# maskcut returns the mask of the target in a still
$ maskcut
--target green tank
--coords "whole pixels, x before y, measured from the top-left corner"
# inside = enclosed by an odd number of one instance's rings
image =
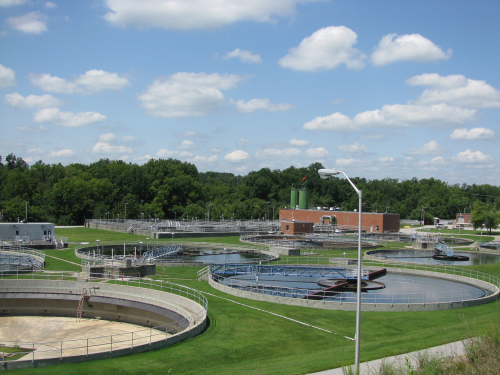
[[[307,187],[306,187],[299,190],[299,205],[300,209],[308,209],[308,192]]]
[[[296,207],[299,203],[299,193],[295,187],[292,187],[291,190],[291,195],[290,208],[296,208]]]

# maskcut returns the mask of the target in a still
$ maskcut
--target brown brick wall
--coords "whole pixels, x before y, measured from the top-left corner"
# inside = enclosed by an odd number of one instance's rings
[[[347,225],[357,227],[358,225],[359,216],[357,212],[332,211],[314,210],[301,210],[281,209],[279,212],[279,220],[312,222],[315,223],[321,223],[322,218],[331,217],[335,216],[337,220],[337,225],[342,226]],[[383,213],[362,213],[362,229],[370,232],[399,231],[400,214]],[[329,219],[325,219],[325,224],[329,222]]]

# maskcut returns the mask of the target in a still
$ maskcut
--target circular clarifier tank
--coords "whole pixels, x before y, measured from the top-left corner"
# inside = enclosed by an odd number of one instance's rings
[[[181,251],[173,254],[157,258],[160,262],[192,262],[210,264],[224,262],[235,262],[264,261],[269,260],[271,257],[256,250],[238,250],[229,246],[229,249],[211,247],[208,245],[190,245],[183,244]],[[80,254],[92,257],[95,256],[101,256],[107,259],[123,260],[126,257],[139,258],[146,252],[155,249],[170,245],[169,243],[161,244],[146,244],[108,244],[97,247],[98,246],[84,247],[77,250]]]
[[[499,294],[499,278],[472,271],[437,265],[428,270],[411,264],[399,264],[393,268],[385,268],[370,266],[362,270],[361,301],[373,311],[379,310],[412,311],[435,310],[472,306],[496,300]],[[352,310],[356,306],[357,294],[357,269],[352,267],[278,266],[213,265],[209,281],[212,286],[227,293],[248,298],[280,303],[330,309]],[[390,305],[389,309],[383,305]]]
[[[457,259],[441,259],[436,256],[436,252],[432,250],[424,250],[403,249],[399,250],[375,250],[366,252],[366,255],[379,258],[408,262],[426,263],[433,264],[445,264],[450,265],[454,264],[461,265],[480,265],[500,262],[500,255],[474,252],[463,252],[455,251],[454,255],[457,256]],[[464,259],[468,257],[468,261]]]

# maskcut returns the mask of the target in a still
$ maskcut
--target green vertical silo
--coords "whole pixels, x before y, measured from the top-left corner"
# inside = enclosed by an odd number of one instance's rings
[[[299,190],[299,205],[300,209],[308,209],[308,192],[307,187],[305,187]]]
[[[296,206],[299,204],[299,196],[298,192],[296,188],[292,186],[291,191],[291,197],[290,206],[292,209],[297,207]]]

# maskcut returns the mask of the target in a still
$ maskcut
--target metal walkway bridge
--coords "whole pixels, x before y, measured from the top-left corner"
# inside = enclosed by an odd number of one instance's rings
[[[441,252],[445,254],[449,257],[453,257],[454,255],[454,248],[450,247],[443,243],[436,243],[435,248],[436,250]]]
[[[169,245],[159,248],[155,248],[151,250],[149,250],[143,253],[140,259],[144,262],[145,261],[151,261],[163,257],[177,254],[182,251],[182,245],[178,244],[179,245]]]
[[[26,268],[30,268],[34,270],[44,270],[44,264],[45,254],[44,252],[19,246],[5,246],[5,245],[0,248],[0,269],[5,269],[10,266]]]
[[[214,264],[211,268],[211,273],[219,276],[228,277],[238,275],[264,275],[273,276],[316,277],[352,280],[357,280],[357,269],[322,267],[300,266],[261,265],[241,264]],[[362,280],[369,280],[369,270],[362,270]]]

